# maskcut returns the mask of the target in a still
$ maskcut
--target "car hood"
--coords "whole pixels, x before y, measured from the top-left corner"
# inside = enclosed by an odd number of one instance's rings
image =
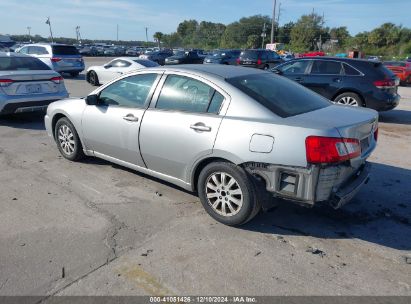
[[[286,118],[285,120],[292,125],[296,125],[318,129],[329,129],[336,128],[342,137],[360,139],[369,135],[371,131],[377,127],[378,121],[378,112],[370,109],[352,107],[352,106],[332,105],[321,109]]]

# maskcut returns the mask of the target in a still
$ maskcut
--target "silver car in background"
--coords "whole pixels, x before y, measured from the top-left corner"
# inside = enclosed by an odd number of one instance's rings
[[[68,99],[53,103],[48,107],[45,123],[48,134],[53,137],[62,155],[69,160],[80,160],[84,155],[95,156],[167,181],[190,191],[196,191],[206,211],[215,219],[227,225],[241,225],[252,219],[260,210],[262,203],[277,197],[308,206],[322,202],[326,202],[337,208],[349,201],[369,179],[369,166],[366,160],[376,146],[378,115],[376,111],[335,105],[313,92],[291,81],[268,72],[240,67],[216,65],[193,65],[189,66],[150,68],[125,75],[97,89],[84,99]]]
[[[25,112],[30,112],[36,110],[44,110],[51,102],[68,97],[68,94],[64,84],[64,81],[60,74],[52,70],[42,62],[36,58],[16,53],[5,53],[0,52],[0,115]]]
[[[22,47],[17,52],[38,58],[52,69],[60,73],[69,73],[73,77],[78,76],[85,68],[84,62],[82,57],[76,47],[71,45],[59,44],[40,43],[36,44],[29,44]]]

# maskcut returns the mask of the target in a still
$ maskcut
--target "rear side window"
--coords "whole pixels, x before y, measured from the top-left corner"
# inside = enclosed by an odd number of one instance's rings
[[[221,105],[223,98],[219,97],[219,93],[214,90],[213,88],[202,82],[188,77],[175,75],[169,75],[166,80],[162,89],[156,105],[156,108],[160,109],[173,110],[202,113],[210,112],[217,113]]]
[[[354,76],[358,76],[362,74],[357,70],[349,65],[344,63],[343,65],[344,69],[345,75]]]
[[[326,107],[331,104],[327,99],[296,83],[283,77],[265,73],[263,74],[253,74],[227,79],[225,80],[276,114],[284,118],[312,111]]]
[[[240,57],[243,59],[257,60],[258,59],[258,55],[259,55],[257,51],[243,51],[242,53],[241,51]]]
[[[77,49],[73,46],[52,46],[53,54],[56,55],[79,55],[79,53]]]
[[[31,70],[50,70],[50,68],[45,64],[41,61],[36,58],[30,57],[0,57],[0,71],[8,71]]]
[[[326,74],[330,75],[331,74],[335,74],[339,75],[342,71],[342,67],[340,62],[333,61],[319,60],[314,60],[311,70],[311,74]]]

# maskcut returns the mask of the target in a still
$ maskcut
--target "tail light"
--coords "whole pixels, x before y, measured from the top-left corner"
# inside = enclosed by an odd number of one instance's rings
[[[359,140],[350,138],[318,137],[320,136],[310,136],[306,138],[306,152],[307,162],[312,163],[336,163],[341,162],[360,156],[361,152],[361,148]]]
[[[52,57],[51,60],[53,62],[58,62],[62,60],[61,58],[56,57]]]
[[[240,58],[237,58],[236,61],[237,64],[240,64]]]
[[[9,79],[0,79],[0,87],[6,87],[12,84],[13,82],[13,80]]]
[[[50,80],[55,83],[58,84],[60,84],[64,82],[64,80],[62,76],[57,76],[50,79]]]
[[[257,64],[257,65],[261,65],[262,64],[262,60],[259,58],[258,57]]]
[[[383,80],[378,80],[373,82],[374,85],[379,89],[389,89],[395,87],[395,80],[389,79],[385,79]]]

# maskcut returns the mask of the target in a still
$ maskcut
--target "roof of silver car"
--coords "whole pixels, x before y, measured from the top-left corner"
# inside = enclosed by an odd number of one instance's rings
[[[189,64],[185,65],[175,65],[155,67],[150,69],[158,70],[177,71],[186,72],[190,72],[198,74],[210,74],[221,77],[225,79],[235,77],[246,75],[261,73],[267,73],[261,70],[252,68],[235,66],[215,64]]]

